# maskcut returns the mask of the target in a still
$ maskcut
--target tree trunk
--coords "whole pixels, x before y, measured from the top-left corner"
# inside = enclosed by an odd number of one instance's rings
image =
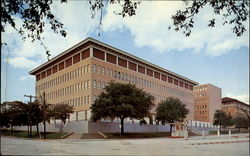
[[[170,136],[172,132],[172,125],[170,125]]]
[[[221,125],[219,125],[219,130],[221,133]]]
[[[27,125],[28,133],[28,138],[30,136],[29,133],[29,125]]]
[[[37,135],[39,135],[39,131],[38,122],[36,125],[37,131]]]
[[[32,123],[30,126],[30,136],[32,139]]]
[[[121,135],[125,134],[124,133],[124,118],[120,118],[121,122]]]

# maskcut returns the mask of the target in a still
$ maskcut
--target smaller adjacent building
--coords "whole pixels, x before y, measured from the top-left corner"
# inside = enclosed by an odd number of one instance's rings
[[[233,117],[242,116],[246,116],[246,113],[250,114],[250,105],[247,104],[236,99],[231,98],[227,97],[223,97],[225,98],[222,98],[222,105],[221,109],[225,112]]]
[[[211,84],[201,84],[203,85],[198,85],[194,87],[194,120],[197,121],[208,122],[213,123],[214,114],[216,110],[221,108],[221,88],[215,86]]]

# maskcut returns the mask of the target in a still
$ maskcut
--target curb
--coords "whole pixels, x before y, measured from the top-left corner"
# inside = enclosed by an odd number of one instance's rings
[[[190,145],[202,145],[215,144],[223,144],[232,143],[236,143],[249,142],[249,140],[240,140],[238,141],[226,141],[216,142],[212,142],[198,143],[194,143]]]

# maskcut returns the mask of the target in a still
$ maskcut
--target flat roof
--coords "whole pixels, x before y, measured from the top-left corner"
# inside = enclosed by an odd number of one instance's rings
[[[192,80],[180,75],[168,70],[157,65],[151,63],[138,57],[124,51],[107,44],[90,37],[87,38],[75,45],[61,53],[50,60],[46,62],[34,69],[29,72],[31,74],[44,67],[50,63],[54,61],[68,53],[72,50],[88,42],[93,42],[95,43],[103,46],[113,50],[117,52],[127,56],[136,60],[144,63],[155,68],[163,71],[173,75],[177,77],[181,78],[194,84],[195,85],[199,84],[198,83]]]

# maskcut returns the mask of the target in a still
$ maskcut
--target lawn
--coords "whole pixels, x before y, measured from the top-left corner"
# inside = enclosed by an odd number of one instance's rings
[[[6,130],[1,130],[1,135],[10,136],[18,137],[23,138],[31,138],[28,136],[28,132],[26,131],[20,131],[16,130],[11,133],[10,130],[8,130],[4,129]],[[60,139],[60,137],[68,133],[50,132],[46,132],[46,139]],[[39,135],[37,135],[36,131],[32,131],[32,138],[40,138]],[[42,132],[40,133],[41,137],[42,139],[44,134],[43,132]]]

